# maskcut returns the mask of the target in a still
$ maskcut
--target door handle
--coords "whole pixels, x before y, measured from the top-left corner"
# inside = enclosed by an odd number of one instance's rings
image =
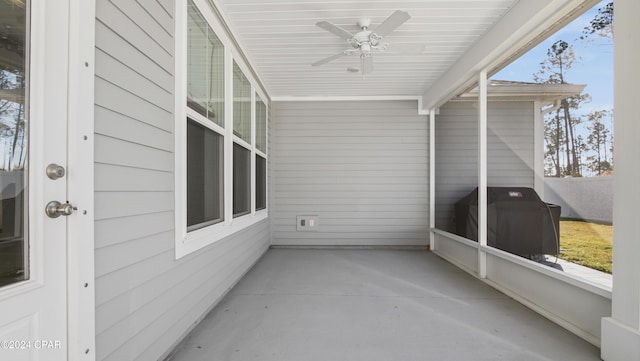
[[[47,176],[51,179],[54,180],[64,177],[66,172],[64,167],[54,163],[52,163],[47,166],[46,171]]]
[[[57,201],[50,201],[45,208],[45,213],[51,218],[56,218],[60,216],[68,216],[72,214],[77,208],[73,206],[69,203],[61,203]]]

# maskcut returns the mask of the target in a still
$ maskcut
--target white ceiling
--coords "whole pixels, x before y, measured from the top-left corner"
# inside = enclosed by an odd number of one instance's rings
[[[427,113],[476,85],[481,74],[493,74],[560,29],[601,0],[310,0],[210,0],[215,6],[272,100],[317,99],[335,98],[348,99],[387,99],[391,97],[418,100],[419,113]],[[361,18],[369,18],[371,22],[369,29],[373,30],[397,9],[408,12],[412,17],[382,40],[390,44],[389,52],[374,54],[375,71],[363,78],[360,73],[348,72],[348,68],[360,68],[358,55],[347,56],[318,67],[310,66],[315,62],[351,48],[347,41],[315,25],[320,21],[328,21],[354,33],[359,30],[357,23]],[[406,48],[423,46],[422,53],[406,52]],[[394,45],[402,51],[391,49]]]
[[[420,96],[516,4],[519,0],[404,0],[398,1],[328,0],[216,0],[230,28],[260,77],[272,98],[301,97],[381,96]],[[370,18],[372,30],[396,10],[405,10],[412,17],[383,40],[391,45],[399,45],[401,50],[374,54],[375,71],[364,79],[360,73],[347,72],[348,67],[360,68],[358,55],[346,56],[319,67],[311,67],[312,63],[349,48],[349,44],[337,36],[316,26],[317,22],[327,20],[353,33],[358,32],[357,22],[361,17]],[[425,49],[420,53],[415,52],[422,44]]]

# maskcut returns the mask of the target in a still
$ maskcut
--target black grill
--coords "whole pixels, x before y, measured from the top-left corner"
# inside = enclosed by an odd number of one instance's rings
[[[540,255],[544,254],[555,255],[559,254],[559,223],[561,207],[557,205],[543,202],[533,189],[524,187],[487,187],[487,226],[488,230],[487,239],[487,245],[518,255],[525,256]],[[478,237],[478,187],[455,204],[455,215],[456,233],[466,238],[477,241]]]

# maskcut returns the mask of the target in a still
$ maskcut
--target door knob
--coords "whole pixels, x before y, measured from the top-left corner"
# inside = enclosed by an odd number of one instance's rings
[[[65,173],[65,169],[64,167],[54,163],[52,163],[47,166],[46,171],[47,176],[51,179],[54,180],[64,177]]]
[[[45,213],[51,218],[56,218],[62,215],[67,216],[71,215],[77,208],[73,207],[70,203],[61,203],[57,201],[50,201],[45,208]]]

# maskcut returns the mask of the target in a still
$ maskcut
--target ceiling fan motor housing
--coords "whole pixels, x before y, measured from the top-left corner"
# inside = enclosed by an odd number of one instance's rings
[[[361,18],[357,23],[360,28],[364,30],[365,30],[369,27],[371,22],[369,18]]]
[[[363,30],[363,31],[356,33],[353,37],[356,41],[360,43],[367,42],[370,40],[370,36],[372,33],[372,32],[367,30]]]
[[[372,47],[371,46],[368,42],[365,42],[360,44],[360,50],[362,54],[366,56],[370,56]]]

